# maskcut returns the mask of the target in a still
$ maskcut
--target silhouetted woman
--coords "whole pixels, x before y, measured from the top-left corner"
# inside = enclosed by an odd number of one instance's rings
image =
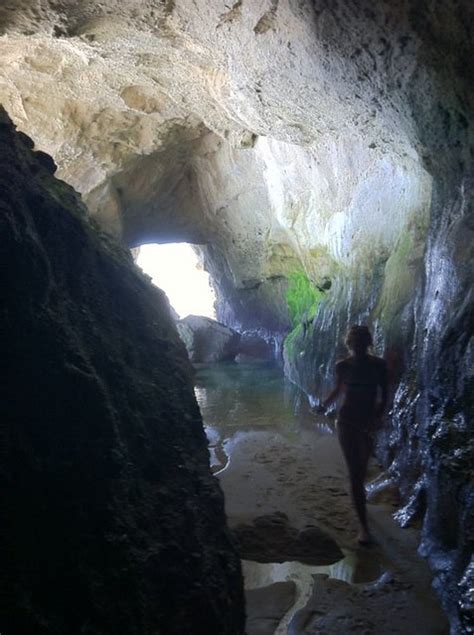
[[[356,325],[349,328],[345,342],[351,356],[335,363],[336,385],[322,404],[324,411],[342,392],[343,400],[337,416],[337,434],[348,468],[353,499],[360,525],[358,540],[363,545],[371,542],[367,520],[365,490],[364,484],[368,462],[372,448],[372,434],[377,421],[381,419],[386,406],[387,396],[387,374],[385,360],[367,353],[372,344],[372,337],[368,327]]]

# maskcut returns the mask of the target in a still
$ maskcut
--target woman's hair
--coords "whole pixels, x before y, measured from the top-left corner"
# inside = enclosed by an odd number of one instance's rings
[[[345,338],[345,342],[346,346],[350,349],[357,348],[367,349],[372,346],[373,342],[372,336],[367,326],[363,325],[354,325],[349,328]]]

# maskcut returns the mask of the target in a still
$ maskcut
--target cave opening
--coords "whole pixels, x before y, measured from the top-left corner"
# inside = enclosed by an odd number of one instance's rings
[[[190,315],[204,316],[215,320],[216,315],[215,306],[215,294],[209,274],[204,270],[198,255],[192,245],[188,243],[148,243],[140,246],[136,262],[141,269],[152,278],[153,283],[164,291],[169,299],[171,306],[180,318],[184,318]]]

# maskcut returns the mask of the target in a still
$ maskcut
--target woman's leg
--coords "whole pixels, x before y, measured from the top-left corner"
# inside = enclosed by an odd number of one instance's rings
[[[361,528],[359,539],[362,543],[369,540],[366,506],[366,499],[364,482],[366,477],[368,461],[370,456],[370,442],[367,434],[363,431],[356,428],[348,424],[338,423],[337,428],[339,441],[347,464],[350,480],[352,497]]]

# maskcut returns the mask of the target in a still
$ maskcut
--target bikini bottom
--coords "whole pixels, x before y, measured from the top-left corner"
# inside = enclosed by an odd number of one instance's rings
[[[341,445],[345,446],[354,444],[359,447],[359,443],[368,448],[370,453],[373,453],[375,442],[375,430],[372,421],[366,421],[362,422],[358,421],[354,421],[343,417],[339,417],[336,422],[336,428]]]

